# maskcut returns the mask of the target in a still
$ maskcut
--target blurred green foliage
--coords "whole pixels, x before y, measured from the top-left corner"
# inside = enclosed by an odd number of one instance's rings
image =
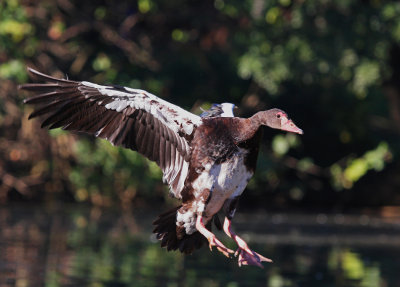
[[[28,79],[25,71],[24,56],[30,52],[28,46],[27,48],[23,47],[17,48],[18,46],[27,36],[32,35],[33,29],[32,25],[28,21],[25,11],[20,5],[19,1],[11,0],[7,0],[0,3],[0,72],[0,78],[8,78],[17,79],[20,83],[24,82]]]
[[[24,66],[33,66],[44,72],[57,76],[100,83],[112,83],[144,89],[196,113],[213,102],[232,102],[239,106],[241,116],[248,116],[259,110],[274,107],[283,108],[306,133],[302,137],[266,130],[256,175],[249,186],[244,205],[262,203],[286,205],[293,201],[314,202],[321,204],[375,204],[373,198],[382,204],[400,203],[400,185],[399,174],[400,88],[398,80],[400,72],[400,3],[396,1],[335,1],[331,0],[311,1],[218,0],[208,1],[157,1],[147,0],[114,2],[107,0],[93,2],[70,0],[32,2],[21,0],[5,0],[0,3],[0,132],[1,174],[3,178],[0,200],[4,202],[11,198],[68,198],[102,205],[117,202],[128,205],[136,198],[165,200],[167,192],[160,182],[161,175],[156,166],[132,152],[113,147],[107,143],[56,131],[50,140],[47,133],[39,129],[38,123],[25,121],[31,108],[22,107],[21,102],[27,95],[16,91],[16,84],[28,81]],[[377,186],[386,190],[383,198],[375,198]],[[347,190],[345,196],[337,190]]]
[[[343,171],[339,164],[335,164],[331,166],[331,171],[334,181],[335,186],[339,189],[343,188],[351,188],[355,182],[356,182],[362,177],[370,170],[381,171],[384,167],[385,163],[391,155],[388,149],[388,145],[384,142],[381,142],[376,149],[366,152],[362,157],[356,158],[350,158],[346,167],[345,167]]]

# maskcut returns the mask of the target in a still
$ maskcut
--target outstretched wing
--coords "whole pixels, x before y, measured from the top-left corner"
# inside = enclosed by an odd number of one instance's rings
[[[201,122],[201,118],[181,108],[159,98],[145,91],[117,86],[103,86],[84,81],[80,82],[63,79],[58,79],[28,68],[29,72],[39,79],[48,83],[36,83],[20,85],[21,89],[32,91],[36,94],[23,102],[35,105],[35,110],[29,117],[45,116],[41,127],[56,128],[60,127],[66,130],[85,132],[107,140],[116,145],[125,147],[137,151],[158,164],[163,172],[163,181],[169,184],[171,191],[175,197],[179,198],[188,172],[190,153],[189,145],[195,129]]]

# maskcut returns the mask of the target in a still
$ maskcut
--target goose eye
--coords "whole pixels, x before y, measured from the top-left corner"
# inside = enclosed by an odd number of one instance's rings
[[[278,120],[281,116],[280,114],[277,114],[277,115]]]

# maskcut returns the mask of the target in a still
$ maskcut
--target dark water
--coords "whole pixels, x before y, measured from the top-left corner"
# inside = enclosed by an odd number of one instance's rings
[[[151,233],[151,223],[158,212],[166,211],[166,206],[155,210],[137,210],[127,213],[82,207],[57,207],[49,208],[20,205],[0,208],[0,286],[162,286],[267,286],[272,287],[311,286],[400,286],[400,223],[399,210],[394,208],[380,216],[352,214],[290,214],[238,214],[234,221],[234,229],[245,238],[254,250],[274,260],[274,264],[266,264],[264,269],[246,266],[239,268],[235,259],[227,259],[216,251],[211,252],[205,247],[193,255],[187,256],[161,249]],[[222,233],[217,234],[230,248],[235,247]]]

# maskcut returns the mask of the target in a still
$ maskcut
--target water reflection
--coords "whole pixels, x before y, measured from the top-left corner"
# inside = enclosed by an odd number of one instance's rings
[[[152,221],[160,210],[136,210],[131,213],[121,213],[116,211],[70,207],[44,208],[19,205],[0,209],[0,286],[208,286],[268,286],[272,287],[295,286],[400,286],[400,259],[400,224],[398,218],[338,214],[334,215],[316,214],[306,215],[266,214],[259,213],[242,215],[235,219],[235,229],[247,239],[255,250],[273,259],[274,264],[266,264],[264,270],[253,267],[238,268],[235,260],[230,260],[215,252],[211,253],[205,248],[188,257],[176,252],[166,252],[151,235]],[[228,239],[227,246],[235,248]]]

